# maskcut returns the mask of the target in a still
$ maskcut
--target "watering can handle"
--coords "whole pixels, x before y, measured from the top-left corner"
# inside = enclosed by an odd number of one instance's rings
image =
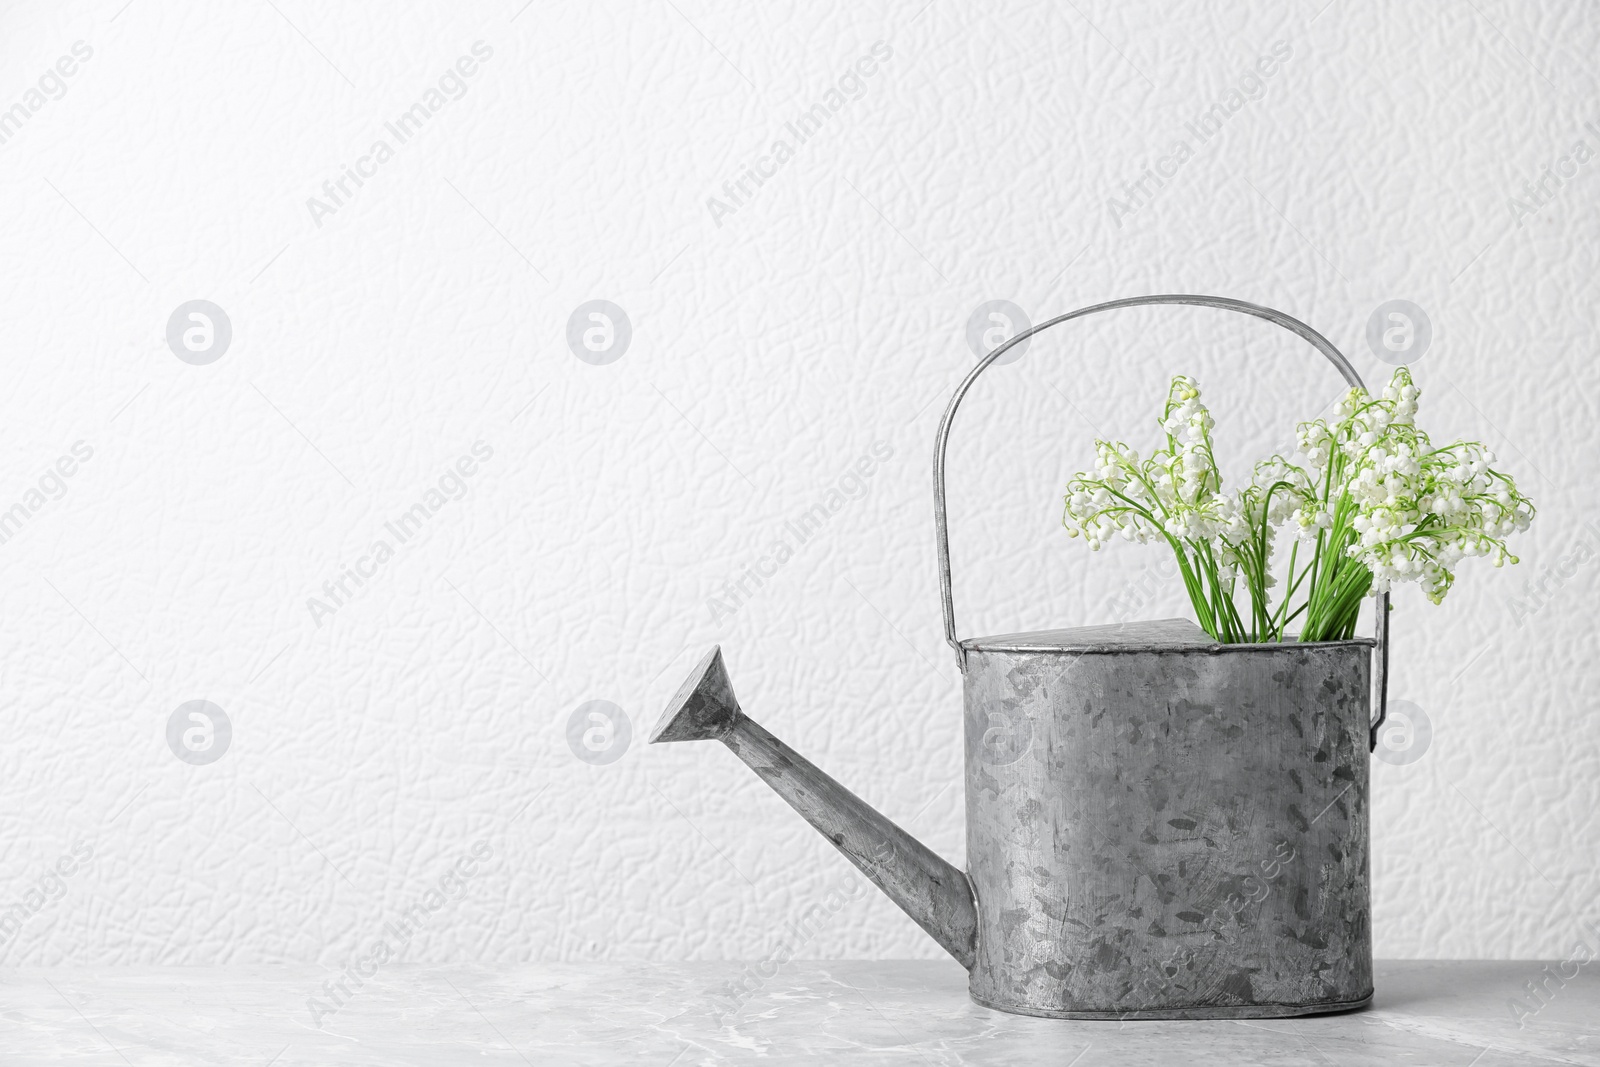
[[[993,350],[972,369],[953,394],[938,428],[934,464],[934,493],[938,557],[946,639],[955,650],[960,668],[965,671],[965,654],[957,637],[953,601],[946,499],[946,453],[953,420],[960,403],[979,375],[1010,349],[1046,329],[1074,319],[1121,308],[1154,305],[1190,305],[1216,308],[1261,318],[1289,330],[1310,343],[1336,367],[1351,386],[1365,388],[1360,376],[1335,346],[1313,328],[1284,312],[1230,298],[1200,295],[1166,294],[1120,299],[1092,305],[1059,316],[1020,333]],[[1377,733],[1386,718],[1388,665],[1390,637],[1388,592],[1379,596],[1375,622],[1374,689],[1377,712],[1369,727],[1369,747],[1375,747]]]

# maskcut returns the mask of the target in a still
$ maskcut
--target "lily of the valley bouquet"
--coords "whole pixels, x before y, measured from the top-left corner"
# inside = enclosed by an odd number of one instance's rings
[[[1299,424],[1294,456],[1275,455],[1257,465],[1249,484],[1225,494],[1212,449],[1213,419],[1193,378],[1174,377],[1161,419],[1166,443],[1146,459],[1122,442],[1097,441],[1096,473],[1076,475],[1067,485],[1063,523],[1071,537],[1082,535],[1095,550],[1116,534],[1141,543],[1163,541],[1172,549],[1199,625],[1221,643],[1279,642],[1296,622],[1301,642],[1351,639],[1363,598],[1386,591],[1395,583],[1417,581],[1434,604],[1441,601],[1454,583],[1456,566],[1466,557],[1490,557],[1497,567],[1518,560],[1507,550],[1506,537],[1528,528],[1536,511],[1509,476],[1492,468],[1496,458],[1483,444],[1462,441],[1436,448],[1415,422],[1420,392],[1406,368],[1400,367],[1379,398],[1352,387],[1327,418]],[[1286,525],[1294,535],[1281,584],[1273,563],[1280,531]],[[1274,605],[1270,590],[1284,590]]]

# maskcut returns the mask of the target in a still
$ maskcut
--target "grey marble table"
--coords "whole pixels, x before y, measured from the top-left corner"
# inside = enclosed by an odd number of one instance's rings
[[[390,966],[365,979],[343,979],[348,992],[326,984],[339,974],[300,967],[168,969],[12,969],[0,972],[0,1063],[129,1065],[208,1064],[257,1065],[651,1064],[678,1067],[700,1064],[1046,1064],[1077,1067],[1116,1064],[1431,1065],[1600,1064],[1600,980],[1585,970],[1563,986],[1546,980],[1544,1000],[1533,1000],[1525,984],[1543,978],[1541,962],[1380,962],[1375,1005],[1365,1012],[1290,1020],[1191,1022],[1065,1022],[1011,1016],[976,1006],[966,998],[963,970],[946,961],[794,962],[765,979],[758,967],[738,963],[529,965],[497,968]],[[1520,996],[1525,1008],[1519,1021],[1510,1004]],[[741,982],[748,995],[730,995]]]

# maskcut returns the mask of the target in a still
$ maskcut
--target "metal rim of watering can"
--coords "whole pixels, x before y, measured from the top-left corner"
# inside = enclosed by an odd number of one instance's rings
[[[966,652],[956,634],[946,502],[946,453],[954,416],[965,395],[983,371],[1012,348],[1050,327],[1097,313],[1130,307],[1160,305],[1183,305],[1208,307],[1250,315],[1281,326],[1310,343],[1338,370],[1350,386],[1366,389],[1363,380],[1342,353],[1329,341],[1309,325],[1281,311],[1232,298],[1185,294],[1163,294],[1112,300],[1071,311],[1023,331],[985,355],[954,391],[938,428],[934,459],[934,496],[938,557],[946,639],[955,651],[959,669],[966,671]],[[1377,713],[1369,726],[1369,750],[1375,749],[1377,733],[1386,719],[1390,632],[1390,597],[1387,591],[1380,593],[1376,610],[1373,684]]]

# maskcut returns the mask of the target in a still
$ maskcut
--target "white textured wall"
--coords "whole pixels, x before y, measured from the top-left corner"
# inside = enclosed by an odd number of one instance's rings
[[[962,854],[958,689],[937,606],[928,467],[939,410],[972,361],[965,322],[983,301],[1010,299],[1036,320],[1105,298],[1168,291],[1228,294],[1289,310],[1328,334],[1371,380],[1385,371],[1364,341],[1372,309],[1397,297],[1426,308],[1436,336],[1418,364],[1428,429],[1487,440],[1542,507],[1516,570],[1469,569],[1443,608],[1399,596],[1392,695],[1425,709],[1435,736],[1419,762],[1373,765],[1377,951],[1388,956],[1564,955],[1593,894],[1600,844],[1596,597],[1596,170],[1592,159],[1519,219],[1509,200],[1580,141],[1600,153],[1599,17],[1578,1],[1187,3],[759,5],[682,0],[321,5],[297,1],[9,3],[0,14],[0,106],[26,112],[1,146],[0,510],[23,504],[22,528],[0,546],[0,907],[26,916],[0,943],[0,963],[345,961],[431,903],[405,957],[418,960],[752,957],[770,950],[799,911],[855,884],[847,865],[718,746],[646,749],[641,737],[695,658],[719,641],[749,711],[953,860]],[[981,387],[959,427],[951,484],[963,633],[1103,621],[1161,559],[1128,545],[1093,559],[1056,526],[1058,486],[1091,458],[1095,429],[1141,442],[1170,373],[1200,376],[1236,464],[1273,446],[1338,392],[1337,376],[1292,338],[1256,321],[1178,308],[1124,313],[1045,339]],[[715,217],[708,205],[880,40],[891,55],[745,203]],[[938,950],[885,900],[845,897],[805,955],[931,955]],[[306,606],[480,443],[470,477],[345,605],[315,619]],[[865,457],[871,474],[811,541],[730,617],[707,604]],[[622,359],[591,366],[567,349],[567,317],[592,298],[625,308],[634,332]],[[581,762],[567,745],[567,719],[591,699],[625,708],[634,742],[611,764]],[[180,361],[164,336],[173,310],[201,298],[226,311],[233,340],[209,366]],[[183,763],[166,741],[173,710],[204,698],[226,711],[233,739],[215,763]],[[404,145],[385,129],[480,41],[490,54]],[[1204,145],[1186,129],[1278,43],[1289,56]],[[1198,149],[1151,200],[1126,213],[1108,203],[1184,138]],[[393,155],[317,218],[306,203],[382,138]],[[54,100],[27,94],[79,40],[90,50]],[[1136,604],[1146,618],[1185,610],[1169,583]],[[93,455],[59,485],[43,475],[78,442]]]

